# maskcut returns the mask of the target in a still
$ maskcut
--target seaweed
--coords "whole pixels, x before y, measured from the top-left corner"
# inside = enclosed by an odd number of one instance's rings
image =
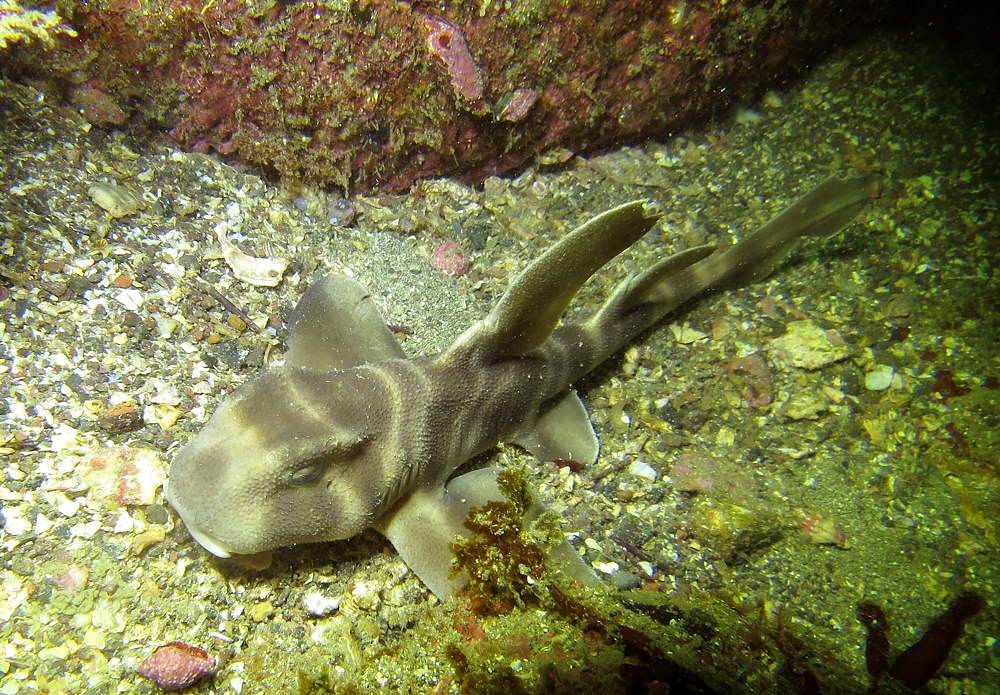
[[[858,618],[868,631],[866,642],[866,663],[871,682],[870,690],[875,691],[883,674],[887,672],[897,681],[913,691],[919,690],[931,680],[943,664],[953,646],[962,635],[965,623],[985,607],[985,600],[975,592],[967,591],[960,594],[947,610],[935,619],[921,638],[897,656],[890,667],[888,663],[890,648],[887,617],[883,609],[877,605],[869,602],[861,602],[857,607]]]
[[[897,657],[889,671],[890,675],[912,690],[917,690],[927,683],[941,667],[953,646],[963,633],[965,622],[974,616],[985,607],[985,600],[975,592],[967,591],[959,595],[947,610],[937,617],[918,642],[907,649]]]
[[[506,613],[516,604],[521,605],[525,596],[532,591],[529,581],[537,581],[545,573],[545,551],[526,536],[520,503],[512,501],[491,501],[483,506],[470,509],[464,525],[472,534],[470,538],[458,540],[450,546],[455,559],[452,577],[465,570],[470,580],[464,592],[477,614],[495,614]]]
[[[869,602],[860,602],[857,607],[857,615],[859,620],[865,627],[867,631],[865,654],[867,667],[872,689],[876,688],[881,677],[888,669],[890,645],[888,637],[888,621],[884,610],[876,604]]]
[[[605,616],[554,586],[547,588],[550,597],[559,611],[568,616],[572,616],[586,623],[589,629],[602,635],[606,640],[621,644],[634,658],[621,664],[617,673],[625,684],[627,692],[657,692],[653,688],[667,686],[667,692],[695,695],[711,695],[716,692],[696,673],[668,656],[654,644],[650,636],[621,622]]]

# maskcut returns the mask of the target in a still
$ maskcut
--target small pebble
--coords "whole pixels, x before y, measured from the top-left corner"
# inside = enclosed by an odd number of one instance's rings
[[[341,198],[334,198],[329,201],[327,208],[328,221],[330,225],[339,227],[348,226],[353,222],[356,212],[355,206],[349,200]]]
[[[143,420],[148,423],[154,423],[159,425],[162,430],[166,430],[174,426],[183,413],[176,407],[170,404],[160,403],[146,406],[143,411]]]
[[[445,243],[435,247],[431,260],[431,265],[436,269],[448,275],[455,277],[462,275],[467,271],[469,264],[468,258],[457,244],[452,239],[447,239]]]
[[[141,292],[133,288],[127,288],[122,290],[114,295],[115,300],[117,301],[128,310],[133,311],[138,311],[143,307],[144,299]]]
[[[332,613],[338,609],[341,601],[341,596],[331,597],[327,597],[319,593],[309,593],[304,599],[305,606],[309,613],[318,617],[324,617]]]
[[[621,570],[617,570],[610,576],[610,580],[619,591],[624,591],[638,587],[641,583],[638,577],[629,572]]]
[[[68,279],[67,284],[68,290],[74,295],[79,297],[85,292],[93,288],[93,282],[88,278],[74,275]]]
[[[110,504],[116,507],[131,505],[149,505],[156,501],[158,491],[166,478],[165,465],[153,451],[143,448],[120,446],[109,446],[96,449],[77,463],[73,473],[88,487],[87,496],[93,503]]]
[[[652,482],[656,480],[658,474],[656,470],[648,464],[640,460],[634,460],[629,467],[629,472],[634,475],[644,478]]]
[[[113,218],[119,218],[135,214],[143,207],[142,201],[126,188],[115,184],[100,182],[91,186],[87,191],[93,201]]]
[[[167,338],[171,336],[178,326],[178,321],[170,317],[164,317],[158,316],[155,320],[158,335],[162,338]]]
[[[232,270],[236,278],[253,285],[272,287],[276,286],[281,280],[288,263],[287,259],[274,257],[258,258],[244,253],[227,239],[228,226],[225,222],[221,222],[215,226],[216,235],[222,249],[223,257]]]
[[[805,517],[800,523],[802,529],[812,543],[820,545],[831,545],[846,549],[847,545],[846,535],[842,527],[833,518],[817,515]]]
[[[135,555],[140,555],[151,546],[165,541],[165,528],[158,526],[154,526],[143,532],[136,535],[132,540],[131,546],[132,550]]]
[[[891,386],[895,372],[893,368],[887,365],[877,365],[865,375],[865,386],[868,390],[877,391],[888,389]]]
[[[65,644],[41,649],[38,653],[38,658],[43,661],[49,661],[56,662],[65,661],[69,655],[69,647]]]
[[[617,562],[594,562],[592,567],[605,574],[612,575],[621,569]]]
[[[758,122],[764,117],[761,113],[745,105],[738,105],[733,109],[732,116],[734,121],[738,124],[744,125]]]
[[[98,423],[99,427],[108,432],[113,433],[130,431],[142,426],[143,419],[141,411],[130,405],[121,405],[106,410],[101,416]]]
[[[692,328],[686,321],[683,325],[672,323],[669,327],[675,338],[680,344],[689,345],[703,342],[708,339],[708,335],[696,329]]]
[[[538,90],[527,88],[520,88],[500,100],[498,104],[498,112],[497,117],[501,120],[516,122],[522,120],[527,114],[538,98],[539,94]]]
[[[144,509],[147,522],[154,524],[163,525],[167,524],[169,517],[167,510],[162,504],[153,504],[148,506]]]
[[[263,622],[271,618],[276,610],[272,603],[268,600],[264,600],[254,605],[248,612],[249,616],[256,622]]]
[[[768,90],[765,94],[761,102],[767,107],[773,109],[780,108],[783,104],[783,100],[780,94],[772,90]]]
[[[773,361],[809,370],[815,370],[844,359],[850,355],[850,350],[836,331],[826,331],[814,322],[802,320],[788,322],[786,333],[782,336],[771,340],[769,349]]]
[[[3,519],[3,528],[6,533],[12,536],[17,536],[25,534],[31,531],[32,527],[32,523],[21,515],[20,509],[8,507],[0,510],[0,515]]]
[[[233,314],[229,314],[226,321],[230,328],[238,332],[242,332],[246,330],[247,324],[239,317]]]

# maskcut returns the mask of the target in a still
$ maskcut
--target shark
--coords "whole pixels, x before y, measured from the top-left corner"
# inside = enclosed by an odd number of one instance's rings
[[[516,276],[491,311],[439,354],[408,357],[376,306],[371,290],[344,274],[330,274],[310,286],[292,313],[284,362],[257,374],[226,397],[201,430],[175,453],[164,494],[194,539],[215,556],[249,555],[297,544],[346,539],[372,526],[385,535],[405,562],[434,594],[443,599],[457,592],[468,579],[452,570],[452,542],[469,533],[462,524],[470,509],[501,498],[495,467],[455,474],[464,463],[503,442],[520,446],[545,462],[562,458],[592,465],[601,448],[586,409],[572,384],[674,311],[705,291],[766,278],[802,237],[830,237],[846,227],[880,190],[880,177],[871,173],[825,180],[757,230],[722,251],[705,244],[658,260],[621,282],[594,313],[579,321],[563,322],[562,316],[583,284],[603,266],[650,231],[660,218],[655,205],[643,200],[628,202],[594,217],[555,242]],[[566,542],[549,554],[563,560],[569,576],[591,584],[594,576]]]

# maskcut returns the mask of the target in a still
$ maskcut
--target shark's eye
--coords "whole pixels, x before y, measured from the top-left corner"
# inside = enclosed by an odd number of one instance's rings
[[[294,471],[291,476],[291,483],[295,485],[301,485],[309,483],[315,480],[320,474],[324,468],[321,462],[316,461],[308,464]]]

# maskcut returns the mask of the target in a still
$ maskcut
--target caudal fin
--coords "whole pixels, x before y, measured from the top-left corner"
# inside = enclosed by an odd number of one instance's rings
[[[880,178],[874,174],[844,179],[829,178],[744,239],[723,251],[711,253],[713,247],[696,247],[659,262],[643,273],[625,281],[589,323],[596,328],[614,322],[625,323],[627,332],[647,327],[690,299],[707,290],[746,283],[765,278],[785,258],[803,236],[832,236],[847,226],[880,189]]]

